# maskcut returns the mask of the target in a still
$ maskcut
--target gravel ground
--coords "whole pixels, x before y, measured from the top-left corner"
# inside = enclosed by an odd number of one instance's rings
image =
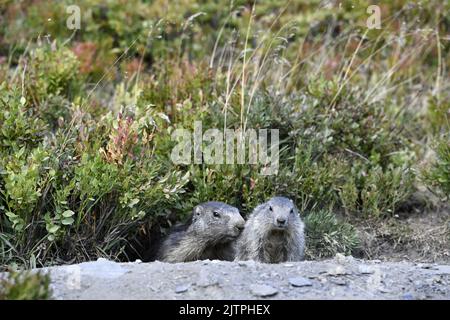
[[[277,264],[263,264],[252,262],[199,261],[188,263],[170,264],[158,262],[146,263],[137,262],[131,263],[116,263],[102,259],[76,265],[44,268],[51,276],[54,299],[409,299],[450,299],[450,265],[424,264],[416,264],[408,262],[387,262],[358,260],[351,257],[338,256],[333,259],[324,261],[311,261]]]

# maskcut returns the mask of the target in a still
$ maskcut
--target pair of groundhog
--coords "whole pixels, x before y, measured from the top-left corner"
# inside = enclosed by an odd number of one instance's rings
[[[168,262],[183,262],[208,259],[230,260],[253,260],[266,263],[277,263],[287,261],[298,261],[303,260],[305,243],[304,230],[304,224],[300,218],[298,211],[293,201],[284,197],[275,197],[256,207],[246,223],[236,208],[221,202],[206,202],[195,207],[192,215],[186,224],[175,227],[161,245],[157,255],[157,260]]]

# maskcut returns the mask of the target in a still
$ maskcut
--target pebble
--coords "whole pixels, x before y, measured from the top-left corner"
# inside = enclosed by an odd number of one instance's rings
[[[341,264],[346,262],[346,258],[343,254],[339,253],[336,253],[335,258],[338,263],[342,263]]]
[[[382,287],[378,288],[378,291],[382,293],[391,293],[392,291],[386,288]]]
[[[207,287],[217,285],[219,284],[219,279],[215,277],[209,276],[202,274],[196,283],[197,286],[202,287]]]
[[[382,261],[378,259],[376,259],[372,260],[373,263],[380,264]]]
[[[255,262],[251,260],[247,261],[239,261],[238,264],[239,266],[246,267],[251,267],[255,265]]]
[[[189,287],[189,285],[187,284],[183,284],[181,285],[177,285],[175,289],[175,293],[182,293],[188,291]]]
[[[414,300],[414,296],[410,293],[405,293],[402,298],[405,300]]]
[[[329,269],[327,273],[329,275],[335,276],[338,275],[345,275],[350,273],[342,266],[336,266],[336,267]]]
[[[437,284],[442,284],[444,283],[441,277],[437,276],[430,278],[425,281],[430,285],[432,285],[436,283]]]
[[[278,290],[268,285],[262,285],[256,284],[258,285],[253,285],[250,287],[252,294],[257,296],[264,297],[268,297],[276,295],[278,292]]]
[[[429,269],[433,268],[433,265],[429,264],[422,263],[418,263],[416,266],[419,268],[425,269]]]
[[[373,274],[374,272],[373,268],[369,266],[365,265],[360,265],[358,268],[358,272],[361,274]]]
[[[345,279],[339,278],[331,278],[330,281],[332,283],[340,286],[344,286],[347,285],[347,281]]]
[[[450,274],[450,266],[448,265],[439,265],[438,267],[437,265],[438,272],[441,274]]]
[[[302,277],[295,277],[287,279],[292,286],[297,287],[312,286],[313,284],[309,279]]]

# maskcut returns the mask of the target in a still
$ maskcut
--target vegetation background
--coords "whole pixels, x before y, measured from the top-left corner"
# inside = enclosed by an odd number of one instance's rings
[[[0,0],[0,267],[9,270],[85,261],[103,257],[123,261],[146,258],[147,252],[174,222],[183,221],[197,203],[209,200],[224,201],[239,208],[244,216],[257,204],[278,193],[295,199],[307,226],[309,260],[329,257],[338,252],[366,258],[410,259],[431,261],[450,260],[449,198],[450,194],[450,2],[437,0],[423,1],[280,1],[108,0],[26,0],[20,1]],[[271,128],[280,130],[280,174],[261,177],[259,165],[174,165],[169,156],[175,143],[170,134],[177,128],[192,129],[195,120],[202,120],[204,128]],[[368,6],[376,3],[381,9],[381,29],[367,28]],[[81,29],[69,30],[66,24],[69,5],[80,6]]]

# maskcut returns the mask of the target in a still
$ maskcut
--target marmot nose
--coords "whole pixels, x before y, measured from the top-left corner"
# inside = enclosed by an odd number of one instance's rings
[[[277,222],[279,226],[284,226],[286,223],[286,219],[284,218],[277,218]]]
[[[240,225],[236,225],[236,229],[238,229],[238,231],[242,231],[244,229],[244,225],[238,224]]]

